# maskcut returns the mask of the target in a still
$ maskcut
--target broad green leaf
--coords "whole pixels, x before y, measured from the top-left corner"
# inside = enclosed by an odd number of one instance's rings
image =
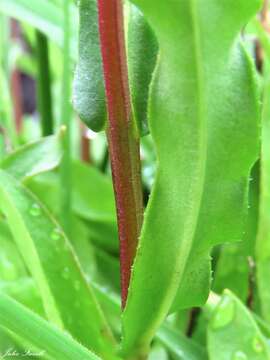
[[[113,190],[111,181],[109,177],[101,173],[96,169],[77,160],[75,160],[72,165],[72,171],[75,175],[73,178],[73,211],[83,219],[99,222],[115,223],[116,220],[114,198]],[[34,192],[39,195],[43,202],[53,211],[53,203],[57,201],[59,189],[59,181],[57,173],[49,173],[47,174],[43,174],[27,182],[27,186]],[[45,190],[47,193],[43,194]],[[55,211],[56,214],[59,211]]]
[[[266,57],[264,69],[264,82],[263,101],[262,124],[262,131],[261,144],[262,142],[260,165],[260,198],[259,219],[258,232],[256,244],[256,276],[260,306],[262,315],[265,320],[270,321],[270,290],[269,286],[270,270],[270,193],[269,189],[270,175],[270,115],[270,61],[269,63],[270,58]]]
[[[100,354],[105,354],[110,347],[111,336],[102,313],[89,286],[84,277],[72,247],[60,227],[43,206],[33,195],[16,180],[4,171],[0,169],[0,198],[1,208],[6,216],[14,238],[23,258],[39,289],[48,318],[59,326],[64,326],[74,337]]]
[[[236,4],[231,0],[209,0],[206,7],[203,0],[179,1],[172,0],[164,2],[134,0],[146,17],[155,32],[159,43],[160,55],[151,88],[151,96],[149,108],[149,126],[156,147],[158,168],[151,196],[146,213],[136,258],[134,263],[127,302],[123,317],[123,355],[147,354],[149,344],[156,330],[170,309],[174,311],[181,308],[204,304],[209,293],[210,272],[209,251],[213,245],[241,240],[247,211],[248,180],[251,168],[258,156],[259,120],[259,106],[254,67],[239,38],[241,29],[258,9],[261,1],[241,0]]]
[[[74,161],[72,168],[74,174],[73,179],[73,200],[72,209],[74,214],[84,220],[87,224],[92,242],[103,249],[117,255],[119,246],[116,221],[114,197],[111,180],[106,176],[93,167],[84,164],[78,161]],[[54,215],[59,215],[59,195],[60,187],[58,174],[51,172],[36,177],[27,182],[28,188],[38,196]]]
[[[59,46],[63,48],[63,19],[61,9],[50,1],[44,0],[37,0],[33,1],[25,0],[0,0],[0,12],[8,16],[27,23],[43,32],[48,38]],[[76,36],[77,32],[77,23],[74,9],[71,16],[73,20],[71,24],[72,28],[71,50],[70,55],[73,60],[76,60],[77,56],[76,47],[77,49],[77,40]]]
[[[165,322],[157,332],[155,338],[158,342],[164,345],[164,346],[173,357],[173,359],[178,360],[203,360],[207,358],[205,350],[195,342],[188,338],[180,332],[174,329],[170,325]],[[100,287],[95,283],[94,287],[96,295],[105,311],[112,316],[113,315],[119,318],[121,313],[121,303],[120,299],[111,293],[108,289]]]
[[[115,222],[116,217],[115,212],[115,207],[113,190],[111,180],[102,174],[96,169],[77,161],[73,165],[73,171],[76,176],[74,176],[74,183],[73,185],[76,190],[74,190],[74,200],[75,212],[83,218],[102,221],[108,221]]]
[[[79,40],[79,58],[73,85],[73,101],[74,107],[80,118],[88,127],[95,131],[101,131],[104,127],[107,115],[105,97],[105,92],[103,79],[101,55],[98,26],[98,18],[96,1],[92,0],[81,0],[79,3],[80,23]]]
[[[40,354],[51,360],[101,360],[100,358],[85,348],[74,340],[67,334],[59,330],[32,312],[9,297],[3,294],[0,294],[0,325],[24,339],[34,346],[40,349]]]
[[[0,167],[13,176],[19,180],[23,180],[27,178],[32,177],[40,173],[45,172],[51,170],[59,165],[62,155],[62,149],[61,140],[64,135],[64,130],[61,130],[58,135],[53,135],[28,144],[21,147],[3,159],[0,163]]]
[[[268,360],[270,357],[270,351],[266,340],[260,331],[254,319],[246,307],[239,301],[237,297],[227,290],[222,297],[215,310],[214,311],[208,327],[208,344],[209,360],[246,360],[250,359],[255,360]]]
[[[245,229],[245,233],[243,237],[243,241],[233,244],[226,244],[222,247],[215,271],[214,278],[213,289],[215,292],[222,293],[226,288],[232,291],[238,298],[244,302],[246,302],[250,293],[250,279],[252,278],[254,269],[253,267],[256,238],[257,237],[258,223],[259,193],[259,160],[254,166],[251,172],[249,194],[249,206],[247,221]]]
[[[225,288],[229,289],[239,297],[242,301],[246,301],[248,296],[249,290],[249,274],[250,270],[249,266],[248,257],[246,256],[246,252],[245,243],[226,244],[222,247],[220,256],[218,260],[213,286],[213,290],[218,293],[221,294]]]
[[[127,41],[129,78],[133,105],[134,115],[139,131],[142,136],[147,134],[149,132],[148,125],[148,107],[149,89],[153,73],[157,62],[158,46],[155,36],[151,28],[138,8],[133,5],[131,5],[128,12]]]

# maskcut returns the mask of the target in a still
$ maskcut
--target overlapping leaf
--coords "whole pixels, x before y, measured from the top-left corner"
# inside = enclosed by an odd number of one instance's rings
[[[30,2],[27,0],[1,0],[0,5],[0,12],[10,17],[18,19],[18,20],[29,24],[43,32],[48,38],[59,46],[63,48],[63,20],[61,10],[58,6],[49,1],[43,0],[35,0],[34,2]],[[77,31],[77,23],[74,16],[74,10],[73,13],[72,29],[71,33],[72,35],[70,56],[75,61],[77,57],[77,37],[76,39]]]
[[[265,337],[263,336],[254,320],[246,307],[230,292],[226,291],[222,297],[214,312],[208,328],[208,344],[209,360],[216,360],[217,358],[220,360],[246,360],[250,359],[255,360],[268,360],[270,357],[270,351]]]
[[[60,227],[38,200],[14,178],[4,171],[0,169],[0,189],[1,209],[5,214],[14,238],[23,258],[34,278],[39,289],[48,318],[60,326],[63,326],[71,332],[75,338],[101,354],[111,349],[111,335],[97,302],[82,273],[76,257],[70,244]]]
[[[18,336],[26,340],[35,347],[39,349],[39,351],[35,352],[40,357],[51,360],[100,360],[100,358],[93,353],[89,351],[70,337],[70,336],[53,326],[9,297],[1,293],[0,296],[0,325],[6,329],[13,332]],[[25,353],[26,349],[22,352]]]
[[[63,151],[61,143],[61,140],[64,135],[64,130],[61,130],[58,135],[54,135],[47,137],[41,139],[37,141],[26,145],[19,148],[15,151],[4,158],[0,163],[0,167],[19,180],[24,180],[28,178],[32,177],[40,173],[48,171],[53,169],[59,165],[62,155]]]
[[[105,95],[98,26],[97,4],[95,0],[82,0],[78,3],[80,16],[79,47],[79,57],[73,85],[73,101],[75,110],[88,127],[95,131],[99,131],[104,129],[107,116]],[[131,90],[131,94],[134,112],[139,131],[141,135],[145,135],[148,131],[148,116],[147,112],[149,92],[149,87],[154,69],[156,64],[158,49],[156,39],[150,27],[142,13],[135,6],[131,6],[127,12],[127,21],[128,27],[127,36],[128,62]]]
[[[151,90],[150,111],[150,129],[156,146],[158,166],[156,178],[146,214],[138,250],[133,269],[127,304],[123,316],[124,335],[123,354],[140,353],[144,354],[156,330],[168,311],[202,304],[207,298],[210,279],[209,250],[213,245],[224,242],[241,240],[247,211],[247,189],[250,170],[258,155],[258,133],[259,109],[254,70],[251,61],[239,39],[241,29],[258,8],[261,1],[239,1],[236,6],[232,0],[210,0],[205,7],[205,1],[169,1],[163,2],[134,0],[151,24],[159,41],[160,55]]]

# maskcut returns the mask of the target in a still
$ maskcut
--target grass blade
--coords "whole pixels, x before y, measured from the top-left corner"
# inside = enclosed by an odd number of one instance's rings
[[[22,338],[45,353],[45,355],[48,359],[67,360],[101,360],[99,357],[92,353],[74,340],[67,334],[59,330],[34,313],[18,303],[8,296],[0,293],[0,325],[6,329],[15,333]]]
[[[60,326],[64,326],[75,338],[90,348],[101,354],[106,353],[107,349],[111,349],[112,339],[107,325],[93,294],[86,281],[70,244],[60,227],[38,200],[16,180],[4,171],[0,169],[0,199],[1,207],[6,217],[15,241],[28,268],[32,274],[39,289],[48,318]]]

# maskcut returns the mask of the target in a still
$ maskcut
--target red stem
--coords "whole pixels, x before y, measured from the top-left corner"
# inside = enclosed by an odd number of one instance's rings
[[[122,291],[122,307],[124,307],[126,302],[131,272],[131,268],[135,255],[143,217],[143,209],[140,164],[139,144],[139,140],[132,116],[129,87],[128,84],[128,76],[123,19],[123,6],[121,0],[98,0],[99,18],[99,25],[103,65],[109,122],[107,132],[111,162],[116,203],[120,244],[121,285]]]
[[[11,91],[14,107],[14,114],[15,118],[16,130],[18,134],[21,132],[22,128],[23,113],[22,96],[21,81],[20,72],[16,69],[15,68],[12,72],[11,77]],[[21,36],[18,22],[12,18],[11,23],[11,39],[12,37],[13,41],[17,41],[20,40],[20,36]]]

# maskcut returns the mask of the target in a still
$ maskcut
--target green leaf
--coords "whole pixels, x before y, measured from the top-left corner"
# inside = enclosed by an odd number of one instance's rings
[[[111,180],[102,174],[96,169],[76,160],[73,165],[73,171],[76,176],[74,176],[73,185],[75,189],[74,196],[75,212],[83,218],[94,220],[115,222],[116,216],[113,190]]]
[[[73,177],[73,211],[77,215],[86,220],[90,220],[94,222],[102,222],[115,223],[116,219],[114,197],[112,185],[110,178],[99,172],[96,168],[87,165],[77,160],[74,160],[72,166],[72,172],[77,175]],[[58,173],[49,173],[47,174],[43,174],[27,182],[27,186],[41,198],[44,203],[52,210],[58,205],[53,203],[57,201],[59,190],[58,177]],[[59,211],[53,211],[56,213]]]
[[[49,171],[58,166],[61,160],[62,154],[62,148],[61,141],[64,134],[64,130],[61,130],[58,135],[54,135],[47,137],[41,139],[37,141],[23,146],[18,149],[9,155],[0,162],[0,167],[13,176],[19,180],[23,180],[36,175],[43,172]]]
[[[206,360],[207,356],[206,351],[195,343],[192,339],[189,339],[184,335],[169,326],[169,325],[164,324],[158,332],[158,338],[161,342],[169,351],[173,356],[174,354],[174,359],[179,360],[186,360],[184,359],[193,360]]]
[[[133,0],[143,12],[156,34],[159,43],[160,55],[151,88],[151,96],[149,108],[149,124],[157,154],[157,173],[146,213],[136,258],[134,264],[126,307],[123,316],[123,354],[145,354],[157,328],[165,317],[168,311],[203,304],[208,297],[210,277],[209,252],[212,246],[224,242],[241,240],[247,211],[248,181],[250,170],[257,158],[259,131],[259,106],[254,67],[239,38],[242,27],[258,9],[260,1],[239,1],[236,8],[233,0],[209,0],[206,7],[204,1],[168,1],[164,2]],[[218,20],[219,30],[215,31]]]
[[[26,275],[27,271],[20,255],[13,240],[12,235],[5,220],[0,221],[0,245],[1,249],[0,256],[0,280],[12,281]]]
[[[266,360],[270,358],[269,348],[266,340],[260,331],[254,319],[246,307],[228,290],[225,292],[213,313],[211,320],[208,327],[208,342],[209,360],[216,360],[217,358],[220,360],[246,360],[250,359],[255,360]]]
[[[128,16],[127,44],[128,48],[128,62],[129,76],[134,113],[135,118],[139,131],[142,136],[147,134],[149,132],[148,125],[148,109],[149,89],[153,73],[157,62],[158,44],[155,36],[151,28],[143,15],[139,9],[132,4],[129,9]]]
[[[37,288],[32,278],[28,277],[27,275],[16,280],[10,281],[0,281],[0,289],[1,293],[4,293],[10,296],[17,301],[26,306],[32,310],[36,313],[42,316],[45,316],[44,312],[44,308]]]
[[[24,339],[34,346],[40,349],[41,353],[48,359],[67,360],[102,360],[78,343],[67,334],[62,332],[15,301],[11,298],[3,294],[0,294],[0,325]]]
[[[106,353],[111,346],[110,332],[96,300],[83,275],[79,264],[71,246],[60,227],[38,200],[16,180],[4,171],[0,169],[0,201],[2,210],[6,216],[15,241],[27,266],[32,274],[39,289],[48,318],[61,327],[64,326],[74,337],[100,354]]]
[[[63,21],[61,9],[50,1],[44,0],[37,0],[29,2],[28,0],[1,0],[0,5],[0,12],[8,16],[27,23],[43,32],[50,40],[58,45],[58,46],[63,47]],[[71,33],[72,34],[70,55],[72,59],[76,60],[77,56],[77,40],[76,36],[77,32],[77,21],[73,21],[77,18],[74,17],[75,11],[73,11],[71,16],[73,20],[72,25],[73,27]]]
[[[226,288],[232,291],[241,301],[246,302],[250,293],[250,280],[252,277],[254,268],[253,268],[252,264],[255,254],[255,248],[258,226],[259,190],[259,161],[257,161],[252,170],[250,179],[249,198],[249,205],[248,216],[243,241],[233,244],[226,244],[222,247],[214,273],[214,278],[213,289],[215,292],[222,293]]]
[[[107,113],[106,108],[104,82],[103,79],[101,55],[98,26],[98,18],[96,1],[90,0],[81,0],[79,3],[80,23],[79,40],[79,58],[73,85],[73,101],[74,107],[80,118],[86,125],[94,131],[99,131],[103,129],[106,119]]]
[[[269,286],[270,270],[270,195],[269,191],[270,171],[270,157],[269,153],[270,149],[270,123],[269,119],[270,111],[270,103],[269,99],[270,93],[270,57],[266,58],[264,68],[264,82],[263,101],[262,124],[262,136],[261,140],[262,144],[260,164],[260,197],[259,220],[258,231],[256,245],[256,278],[257,282],[259,299],[262,316],[265,320],[270,321],[270,290]]]
[[[97,4],[95,0],[82,0],[78,3],[80,16],[79,47],[79,59],[75,74],[73,86],[73,100],[74,108],[83,122],[94,131],[99,131],[103,129],[106,123],[107,115],[103,74],[98,26]],[[148,134],[147,113],[149,87],[154,69],[156,64],[158,48],[156,39],[153,32],[140,11],[135,6],[131,6],[128,12],[128,25],[127,38],[129,71],[132,100],[135,118],[141,135]]]
[[[110,178],[101,173],[93,167],[82,163],[79,161],[74,161],[72,167],[72,171],[77,175],[73,177],[73,197],[72,210],[75,215],[83,219],[87,224],[92,242],[103,249],[117,255],[119,246],[116,221],[115,206],[112,184]],[[54,215],[59,215],[59,194],[60,188],[58,174],[52,172],[50,173],[42,174],[34,178],[27,182],[27,187],[38,196],[41,201],[45,204]]]

